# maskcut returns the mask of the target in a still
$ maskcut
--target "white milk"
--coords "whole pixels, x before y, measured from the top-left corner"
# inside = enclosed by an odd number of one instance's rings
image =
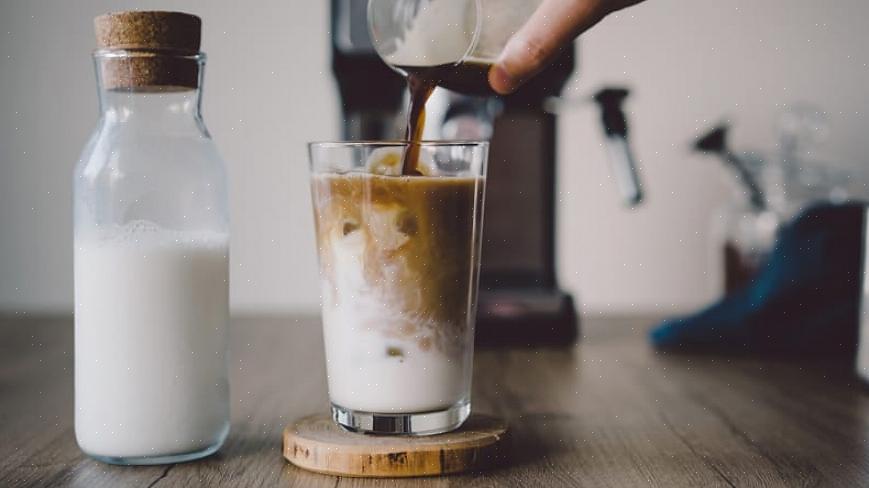
[[[451,357],[433,348],[426,351],[421,350],[415,341],[386,336],[381,332],[367,327],[365,317],[359,315],[359,307],[324,307],[323,319],[330,399],[336,405],[358,411],[381,413],[408,413],[444,410],[468,397],[470,375],[465,375],[466,356]],[[384,353],[392,347],[402,352],[402,356],[390,356]]]
[[[226,356],[228,316],[228,236],[219,234],[165,231],[145,222],[137,222],[94,235],[75,235],[75,427],[78,444],[87,454],[108,457],[150,457],[193,452],[221,444],[228,430],[229,405]]]
[[[338,406],[359,411],[378,413],[411,413],[443,410],[469,398],[473,344],[473,336],[459,338],[459,347],[455,354],[447,354],[434,346],[422,351],[415,337],[400,336],[390,332],[389,324],[408,321],[403,312],[406,308],[397,296],[387,294],[377,284],[367,283],[363,275],[364,259],[364,244],[356,233],[334,241],[320,252],[330,252],[335,287],[326,280],[321,283],[323,295],[323,325],[330,401]],[[422,322],[421,317],[415,325],[420,331],[445,330],[450,326]],[[390,349],[402,352],[400,356],[386,354]]]

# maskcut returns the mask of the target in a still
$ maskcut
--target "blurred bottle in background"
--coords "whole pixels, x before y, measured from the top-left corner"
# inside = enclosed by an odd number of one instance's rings
[[[714,261],[722,271],[723,278],[716,278],[713,286],[727,294],[747,286],[762,268],[775,243],[778,229],[808,208],[823,203],[841,203],[866,195],[866,172],[861,162],[846,164],[839,163],[824,156],[829,144],[830,125],[827,115],[818,108],[804,104],[794,104],[783,109],[776,120],[777,142],[775,150],[766,157],[756,152],[735,152],[729,147],[727,139],[728,125],[719,125],[695,141],[695,150],[718,157],[734,174],[738,183],[732,197],[713,218],[712,235]]]

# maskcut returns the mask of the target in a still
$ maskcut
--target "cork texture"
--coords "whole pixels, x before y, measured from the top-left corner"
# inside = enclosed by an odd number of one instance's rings
[[[195,15],[177,12],[149,11],[111,12],[97,17],[94,21],[100,67],[103,87],[112,90],[153,91],[177,91],[198,88],[200,63],[199,54],[201,35],[201,20]]]
[[[194,15],[177,12],[151,11],[127,11],[109,13],[98,16],[94,20],[98,49],[148,49],[176,51],[180,54],[195,54],[199,52],[201,35],[201,19]]]
[[[198,88],[199,65],[196,59],[143,53],[137,53],[133,55],[106,59],[101,64],[101,74],[104,88],[111,90],[155,91],[182,91]]]

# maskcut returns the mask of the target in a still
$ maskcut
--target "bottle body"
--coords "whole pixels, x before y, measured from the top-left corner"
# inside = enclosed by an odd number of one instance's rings
[[[180,461],[208,455],[220,447],[229,430],[229,398],[227,370],[229,254],[228,202],[225,168],[199,116],[199,89],[152,91],[101,90],[102,117],[76,168],[74,187],[75,345],[75,426],[78,445],[88,454],[104,461],[125,464],[150,464]]]

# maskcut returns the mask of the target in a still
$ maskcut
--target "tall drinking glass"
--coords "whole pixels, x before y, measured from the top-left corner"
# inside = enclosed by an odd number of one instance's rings
[[[401,166],[408,142],[331,142],[310,144],[311,183],[319,256],[322,298],[322,314],[330,401],[334,421],[349,430],[383,434],[434,434],[457,429],[469,415],[474,332],[486,166],[488,144],[484,142],[421,142],[419,165],[422,175],[401,176]]]

